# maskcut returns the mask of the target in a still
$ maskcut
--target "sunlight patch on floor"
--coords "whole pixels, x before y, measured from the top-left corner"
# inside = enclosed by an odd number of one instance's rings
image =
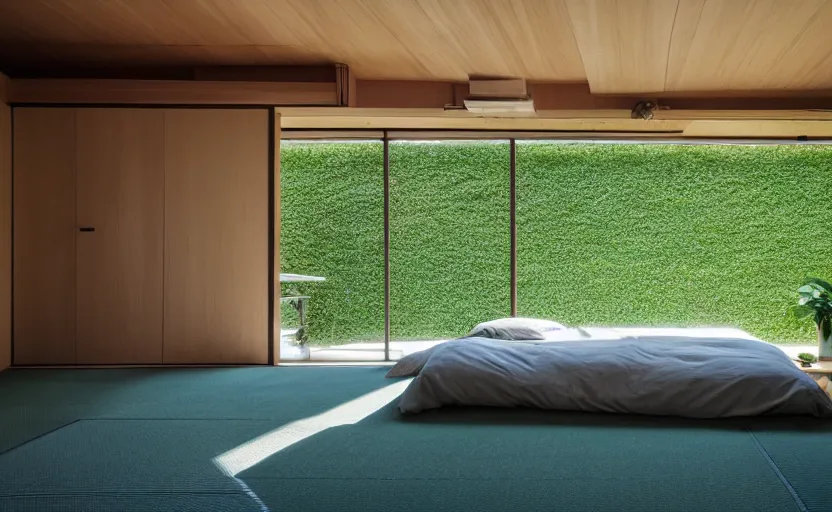
[[[412,379],[406,379],[369,393],[317,415],[293,422],[251,440],[214,458],[215,465],[226,475],[234,477],[280,451],[294,444],[329,428],[357,423],[384,407],[400,395]]]

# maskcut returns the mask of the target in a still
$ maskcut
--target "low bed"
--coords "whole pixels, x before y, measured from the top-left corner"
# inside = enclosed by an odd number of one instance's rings
[[[448,405],[463,406],[525,407],[542,409],[709,418],[767,415],[810,415],[818,417],[832,417],[832,399],[779,348],[759,340],[727,337],[627,336],[616,339],[586,339],[569,341],[496,339],[480,336],[472,336],[447,342],[404,358],[388,372],[389,377],[416,376],[400,398],[399,409],[404,413],[415,413]]]

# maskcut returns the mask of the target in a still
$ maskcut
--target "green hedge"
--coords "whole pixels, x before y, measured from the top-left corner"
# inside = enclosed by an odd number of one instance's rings
[[[285,284],[281,286],[284,293],[291,288],[311,296],[307,313],[309,341],[315,343],[339,343],[351,341],[376,341],[383,338],[384,320],[383,193],[383,148],[381,142],[328,144],[312,143],[284,143],[281,148],[281,222],[280,255],[282,272],[317,275],[326,277],[327,281],[322,283]],[[293,325],[295,318],[290,307],[282,305],[281,320],[284,325]]]
[[[509,143],[478,143],[429,144],[397,143],[390,145],[390,197],[391,337],[395,339],[428,339],[460,336],[479,322],[510,315],[510,276]]]
[[[730,146],[522,144],[518,146],[518,297],[520,314],[554,317],[568,324],[617,325],[733,325],[770,341],[813,342],[811,324],[799,323],[783,313],[796,299],[796,289],[805,275],[832,276],[832,256],[829,252],[830,214],[828,193],[832,184],[832,151],[825,146]]]
[[[812,343],[812,327],[784,315],[805,275],[832,276],[832,258],[828,253],[832,151],[824,146],[710,146],[518,143],[517,166],[518,294],[519,314],[552,318],[573,325],[734,325],[771,341]],[[478,321],[508,314],[508,143],[391,143],[391,328],[394,339],[458,337]],[[317,344],[380,339],[383,332],[383,159],[381,143],[292,143],[281,148],[282,271],[326,275],[328,282],[297,287],[313,296],[309,312],[309,339]]]

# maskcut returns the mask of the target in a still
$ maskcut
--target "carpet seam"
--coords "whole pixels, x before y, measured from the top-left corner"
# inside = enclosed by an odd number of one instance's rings
[[[99,491],[85,492],[81,491],[71,492],[62,492],[58,493],[52,492],[16,494],[4,494],[0,495],[0,499],[27,498],[51,498],[74,497],[150,497],[162,496],[166,497],[175,496],[241,496],[247,494],[244,490],[237,490],[217,491],[205,489],[197,491],[179,491],[149,490],[144,492],[138,491]]]
[[[539,482],[564,482],[587,481],[616,482],[640,482],[675,481],[674,477],[617,478],[583,477],[553,477],[549,478],[539,477],[531,477],[523,478],[511,477],[489,478],[443,477],[319,477],[263,476],[246,476],[244,480],[276,480],[299,481],[370,481],[389,482],[412,481],[439,482]]]
[[[754,432],[748,429],[748,432],[758,450],[765,459],[776,475],[792,497],[801,512],[809,512],[809,510],[796,491],[782,472],[773,459],[754,433]]]
[[[93,417],[91,418],[80,418],[76,421],[113,421],[111,422],[128,421],[228,421],[251,422],[265,422],[284,421],[281,419],[274,419],[268,418],[264,419],[254,418],[145,418],[127,417],[123,418],[117,417]]]
[[[78,422],[83,421],[79,418],[59,426],[46,432],[34,437],[14,446],[0,452],[0,457],[9,453],[14,450],[39,439],[55,432]]]

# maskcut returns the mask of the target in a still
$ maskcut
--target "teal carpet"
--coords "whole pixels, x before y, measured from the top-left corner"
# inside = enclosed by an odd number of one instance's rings
[[[132,370],[12,370],[0,373],[0,511],[364,511],[638,511],[832,512],[832,481],[827,477],[832,458],[832,423],[805,418],[710,421],[517,410],[447,409],[403,419],[392,403],[358,423],[329,428],[289,446],[232,478],[219,471],[212,458],[284,425],[318,414],[391,383],[383,378],[386,368],[331,367]]]

